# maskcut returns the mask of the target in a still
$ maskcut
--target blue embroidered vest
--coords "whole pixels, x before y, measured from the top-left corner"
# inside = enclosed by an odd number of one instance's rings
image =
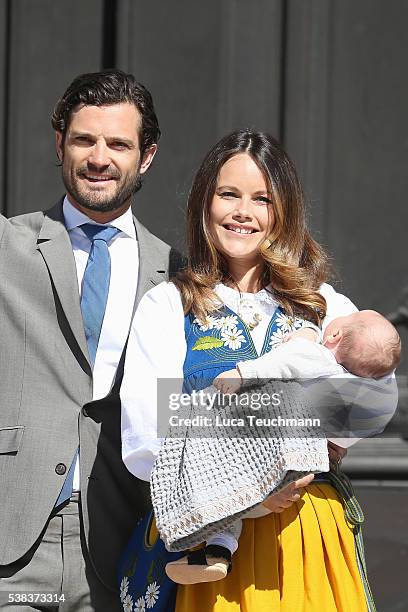
[[[213,379],[221,373],[235,368],[237,362],[254,359],[270,351],[281,343],[285,334],[302,327],[303,319],[288,316],[281,307],[277,307],[269,323],[265,336],[261,352],[257,352],[248,327],[233,310],[225,305],[208,317],[204,325],[190,314],[185,316],[185,334],[187,346],[186,356],[183,368],[184,374],[184,392],[203,389],[212,384]]]

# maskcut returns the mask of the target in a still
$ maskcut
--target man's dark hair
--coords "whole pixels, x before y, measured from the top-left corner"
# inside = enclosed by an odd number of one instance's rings
[[[140,148],[142,157],[149,146],[157,142],[160,137],[160,131],[150,92],[141,84],[136,81],[134,76],[117,69],[110,69],[99,72],[82,74],[74,79],[56,105],[51,120],[53,128],[62,133],[63,144],[73,109],[80,104],[90,106],[102,106],[123,103],[133,103],[141,115],[142,122],[140,136]]]

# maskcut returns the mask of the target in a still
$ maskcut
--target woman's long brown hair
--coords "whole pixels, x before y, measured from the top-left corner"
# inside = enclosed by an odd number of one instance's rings
[[[185,313],[191,312],[201,320],[221,305],[213,289],[218,282],[231,282],[226,259],[216,248],[209,227],[210,208],[216,188],[219,171],[227,160],[239,153],[247,153],[259,167],[272,194],[272,205],[274,217],[274,226],[267,240],[260,247],[260,252],[265,264],[261,281],[262,287],[272,286],[274,296],[289,315],[299,314],[319,324],[326,313],[326,301],[318,292],[320,285],[327,280],[329,271],[327,256],[322,248],[310,235],[306,226],[303,195],[294,165],[281,146],[274,138],[265,133],[245,130],[234,132],[224,137],[209,151],[195,176],[189,196],[187,210],[188,266],[172,280],[181,292]]]

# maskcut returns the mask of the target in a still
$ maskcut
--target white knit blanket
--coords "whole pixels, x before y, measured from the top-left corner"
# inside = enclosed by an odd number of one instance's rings
[[[316,430],[309,427],[275,427],[270,430],[272,437],[261,437],[270,434],[267,427],[254,425],[253,420],[251,425],[231,428],[220,426],[214,427],[213,437],[200,437],[196,434],[208,435],[208,426],[200,433],[197,427],[185,429],[184,438],[174,437],[174,431],[170,430],[157,458],[151,475],[151,492],[157,527],[167,549],[171,551],[185,550],[204,541],[211,535],[228,528],[239,518],[243,518],[252,509],[263,502],[271,494],[307,473],[329,471],[329,465],[326,438],[316,438]],[[273,417],[305,419],[316,417],[308,403],[306,395],[299,382],[276,380],[269,382],[258,389],[250,390],[269,394],[280,393],[283,400],[279,406],[268,408],[268,416]],[[231,416],[231,408],[219,405],[214,409],[220,420]],[[247,416],[255,413],[252,409],[239,406],[239,415],[248,423]]]

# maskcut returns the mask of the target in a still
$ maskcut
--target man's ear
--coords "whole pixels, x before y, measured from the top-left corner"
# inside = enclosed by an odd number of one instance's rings
[[[61,163],[63,159],[63,153],[62,142],[63,138],[62,136],[62,132],[56,131],[55,134],[55,139],[56,153],[58,158]]]
[[[157,144],[153,144],[148,147],[148,148],[144,153],[143,157],[141,161],[140,170],[140,174],[144,174],[147,171],[151,164],[156,153],[157,149]]]

